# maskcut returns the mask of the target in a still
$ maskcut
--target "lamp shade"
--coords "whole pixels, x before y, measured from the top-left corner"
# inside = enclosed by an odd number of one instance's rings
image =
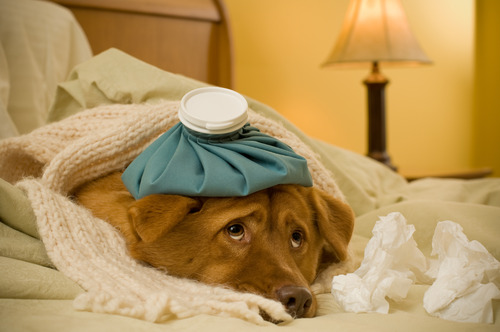
[[[431,62],[419,45],[411,30],[403,8],[399,0],[351,0],[342,28],[340,35],[333,50],[323,65],[338,65],[370,62],[383,62],[410,65],[427,63]]]

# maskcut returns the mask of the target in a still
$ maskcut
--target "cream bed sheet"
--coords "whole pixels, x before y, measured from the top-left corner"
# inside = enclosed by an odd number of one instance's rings
[[[157,324],[120,316],[77,311],[72,306],[72,299],[83,290],[75,283],[53,268],[37,235],[34,216],[23,193],[0,179],[0,267],[0,330],[17,331],[87,331],[91,330],[124,331],[160,330],[205,331],[253,331],[258,330],[321,331],[347,330],[356,331],[472,331],[499,331],[500,301],[494,301],[495,324],[476,324],[451,322],[428,315],[422,307],[423,294],[429,286],[413,284],[406,299],[399,303],[391,302],[389,314],[356,314],[344,312],[330,294],[319,294],[319,316],[311,319],[299,319],[284,325],[257,326],[239,319],[201,315],[185,319],[176,319]],[[426,179],[409,183],[383,166],[367,158],[306,136],[274,110],[250,98],[248,103],[256,112],[280,122],[296,134],[317,153],[323,163],[330,171],[357,215],[355,230],[351,246],[358,260],[362,259],[364,249],[371,236],[371,231],[378,217],[396,211],[400,211],[417,230],[414,237],[423,253],[429,258],[431,250],[431,238],[438,220],[452,220],[460,224],[470,240],[478,240],[499,260],[500,254],[500,178],[478,180]],[[162,71],[116,50],[109,50],[76,67],[69,79],[60,85],[50,112],[51,121],[56,121],[81,110],[103,104],[120,103],[155,103],[161,100],[179,100],[185,92],[204,84],[187,78]]]

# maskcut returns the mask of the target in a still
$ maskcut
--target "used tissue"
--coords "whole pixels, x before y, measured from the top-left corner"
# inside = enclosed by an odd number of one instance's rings
[[[500,299],[500,262],[493,257],[482,244],[476,241],[468,241],[461,226],[450,221],[444,221],[437,224],[432,243],[433,248],[432,255],[438,255],[438,260],[432,263],[433,268],[427,273],[436,279],[432,286],[425,293],[423,301],[424,307],[429,314],[449,320],[464,322],[478,322],[493,323],[492,299]]]
[[[462,322],[493,323],[492,299],[500,299],[500,263],[477,241],[468,241],[461,226],[451,221],[438,222],[432,241],[432,254],[439,257],[435,260],[427,260],[412,237],[415,230],[414,225],[407,225],[404,216],[396,211],[384,217],[380,217],[373,229],[373,236],[367,244],[363,261],[359,269],[352,273],[334,277],[332,283],[332,294],[344,310],[351,312],[369,312],[388,313],[389,305],[387,298],[397,301],[405,298],[410,287],[416,280],[422,283],[434,284],[424,294],[423,305],[428,314],[445,319]]]
[[[373,229],[373,236],[368,243],[365,249],[364,259],[359,269],[353,273],[335,276],[332,283],[332,293],[338,302],[343,306],[344,310],[352,312],[372,312],[387,313],[389,309],[389,304],[385,297],[398,301],[405,298],[410,287],[416,279],[416,275],[423,275],[426,269],[426,258],[418,248],[416,243],[412,236],[415,231],[414,225],[407,225],[404,216],[396,211],[384,217],[380,217]]]

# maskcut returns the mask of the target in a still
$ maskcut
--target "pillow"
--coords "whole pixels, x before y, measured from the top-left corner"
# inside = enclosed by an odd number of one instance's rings
[[[46,123],[49,107],[55,95],[57,84],[66,79],[72,68],[77,64],[89,59],[92,55],[91,49],[81,28],[69,10],[58,5],[47,1],[19,0],[2,0],[0,4],[0,129],[0,138],[27,133]]]

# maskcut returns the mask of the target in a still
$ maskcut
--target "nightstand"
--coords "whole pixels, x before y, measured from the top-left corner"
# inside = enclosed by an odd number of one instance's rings
[[[468,179],[477,179],[486,177],[492,174],[493,170],[490,168],[480,168],[471,170],[458,172],[454,173],[444,174],[433,174],[418,176],[404,176],[409,181],[413,181],[418,179],[431,177],[434,178],[445,178]]]

